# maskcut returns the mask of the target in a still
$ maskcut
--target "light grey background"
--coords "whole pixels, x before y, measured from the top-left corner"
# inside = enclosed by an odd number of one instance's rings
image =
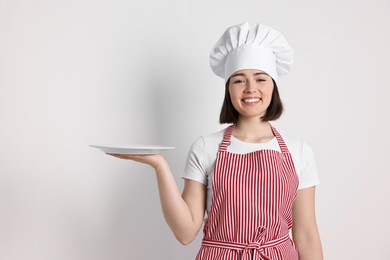
[[[184,247],[177,243],[163,219],[153,170],[146,166],[110,157],[87,145],[97,143],[128,143],[176,145],[176,150],[165,153],[181,189],[184,182],[180,179],[189,146],[199,135],[211,133],[224,127],[217,123],[223,95],[223,81],[212,74],[208,61],[208,52],[227,26],[247,21],[260,21],[282,32],[295,50],[295,63],[291,73],[281,80],[280,87],[286,110],[282,118],[274,123],[282,132],[305,139],[315,152],[321,183],[317,190],[317,216],[326,259],[390,259],[388,248],[390,228],[389,221],[389,117],[390,1],[253,1],[206,1],[170,0],[166,1],[82,0],[0,0],[0,260],[36,259],[41,260],[193,259],[199,247],[201,235],[191,245]]]

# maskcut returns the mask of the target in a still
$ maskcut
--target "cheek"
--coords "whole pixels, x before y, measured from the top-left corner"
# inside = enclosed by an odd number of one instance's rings
[[[229,94],[232,101],[234,101],[237,97],[237,91],[236,91],[231,88],[229,88]]]
[[[263,91],[262,89],[262,94],[270,97],[272,96],[274,88],[273,84],[272,83],[269,85],[264,86]]]
[[[233,91],[229,90],[230,100],[231,103],[235,109],[238,109],[239,105],[240,107],[239,103],[241,102],[241,98],[237,92],[238,91]]]
[[[271,88],[268,92],[268,94],[271,98],[273,94],[273,88]]]

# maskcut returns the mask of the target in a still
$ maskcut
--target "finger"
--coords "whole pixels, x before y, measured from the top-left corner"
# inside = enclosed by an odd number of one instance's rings
[[[122,159],[131,159],[128,155],[122,154],[115,154],[107,153],[108,155]]]
[[[108,155],[121,159],[131,160],[138,161],[142,161],[142,156],[133,155],[127,154],[113,154],[107,153]]]

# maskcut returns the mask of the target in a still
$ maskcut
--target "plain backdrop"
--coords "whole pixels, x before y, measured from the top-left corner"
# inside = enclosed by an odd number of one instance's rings
[[[202,234],[190,245],[182,246],[174,238],[162,216],[154,173],[150,167],[110,157],[87,145],[104,143],[159,144],[175,146],[176,150],[164,152],[181,190],[183,186],[181,176],[190,144],[201,135],[212,133],[227,126],[217,123],[224,91],[223,81],[212,74],[208,60],[210,49],[227,27],[246,21],[259,21],[281,31],[295,51],[295,62],[290,74],[281,79],[279,87],[286,111],[274,125],[286,134],[304,139],[314,150],[321,183],[316,192],[317,218],[326,259],[338,260],[353,259],[390,259],[389,190],[389,118],[390,2],[386,0],[357,1],[335,0],[260,1],[184,0],[151,1],[99,0],[0,0],[0,260],[54,260],[194,259],[200,244]]]

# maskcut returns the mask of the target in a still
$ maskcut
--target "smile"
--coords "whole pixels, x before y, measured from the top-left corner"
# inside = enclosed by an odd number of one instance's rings
[[[245,98],[247,99],[243,99],[241,100],[245,103],[257,103],[262,99],[260,98]]]

